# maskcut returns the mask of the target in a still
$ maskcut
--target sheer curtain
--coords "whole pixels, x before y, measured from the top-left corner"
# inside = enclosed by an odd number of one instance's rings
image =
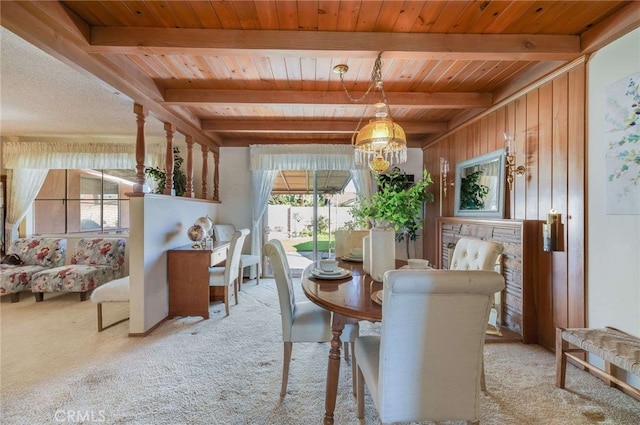
[[[256,255],[260,255],[261,251],[262,218],[267,207],[270,194],[278,172],[278,170],[252,170],[253,203],[252,208],[252,233],[251,246],[252,254]]]
[[[356,192],[357,197],[360,199],[364,197],[368,198],[373,196],[374,192],[374,180],[371,171],[368,169],[352,169],[351,172],[352,181],[353,181]]]
[[[14,239],[18,237],[18,227],[42,186],[48,173],[48,169],[25,169],[17,168],[10,171],[8,175],[7,212],[5,222],[5,246],[8,246]]]
[[[43,184],[49,169],[77,169],[82,168],[105,169],[135,169],[136,165],[135,152],[135,144],[129,143],[103,143],[54,140],[49,142],[29,141],[3,140],[3,151],[4,167],[12,172],[8,173],[7,216],[5,222],[5,241],[6,247],[18,234],[18,226],[28,211]],[[160,144],[146,146],[146,166],[165,166],[166,145]]]
[[[349,145],[336,145],[316,144],[312,145],[250,145],[250,168],[252,173],[253,199],[252,218],[253,222],[252,253],[261,256],[261,235],[262,219],[267,207],[270,193],[278,171],[293,170],[350,170],[358,196],[362,194],[369,196],[372,192],[372,178],[369,170],[356,166],[353,148]]]

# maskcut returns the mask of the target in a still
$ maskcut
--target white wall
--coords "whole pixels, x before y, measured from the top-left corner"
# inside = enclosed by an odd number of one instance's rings
[[[216,223],[231,223],[238,229],[243,228],[247,228],[252,232],[252,196],[251,173],[249,167],[249,147],[228,147],[220,149],[219,172],[220,185],[219,190],[219,195],[221,204],[219,217],[219,221],[213,221]],[[246,237],[243,252],[248,254],[251,250],[251,237]]]
[[[220,148],[220,155],[219,172],[220,184],[219,193],[222,206],[220,213],[221,222],[234,224],[238,228],[245,227],[251,229],[252,215],[252,197],[251,174],[249,167],[249,147],[237,147],[235,148]]]
[[[143,334],[164,319],[168,313],[167,250],[192,243],[187,235],[187,230],[198,217],[209,215],[215,223],[219,221],[218,213],[219,205],[211,202],[186,198],[147,194],[143,197],[130,197],[131,223],[129,242],[130,286],[130,334]]]
[[[637,29],[593,55],[588,64],[588,181],[587,278],[587,326],[592,327],[612,326],[640,337],[640,215],[607,215],[605,211],[605,184],[606,178],[604,158],[607,146],[605,140],[605,90],[606,86],[640,71],[640,29]],[[640,378],[629,375],[629,380],[635,386],[640,386]],[[597,359],[590,359],[597,364]]]

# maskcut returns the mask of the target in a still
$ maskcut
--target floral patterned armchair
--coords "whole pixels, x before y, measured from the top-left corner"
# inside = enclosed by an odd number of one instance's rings
[[[84,238],[78,240],[74,253],[71,259],[71,264],[43,271],[35,274],[32,278],[31,290],[35,293],[36,301],[42,301],[45,292],[80,292],[80,301],[85,301],[92,290],[101,285],[112,280],[123,277],[125,257],[125,239],[111,238]]]
[[[11,302],[18,302],[21,291],[30,290],[32,285],[32,276],[36,273],[48,269],[64,265],[66,260],[66,255],[67,240],[62,238],[20,238],[13,241],[10,245],[7,252],[9,254],[17,254],[24,264],[18,265],[0,264],[0,295],[11,294]]]

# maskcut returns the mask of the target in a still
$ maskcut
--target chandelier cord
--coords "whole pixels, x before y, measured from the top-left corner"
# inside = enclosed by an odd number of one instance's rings
[[[372,70],[370,79],[370,83],[366,91],[362,96],[358,98],[354,98],[349,92],[344,82],[344,71],[339,74],[341,83],[343,90],[351,102],[358,103],[364,101],[373,88],[377,88],[381,90],[384,103],[388,105],[384,91],[382,87],[382,73],[381,69],[382,63],[381,56],[382,52],[381,51],[375,61],[374,66]]]
[[[352,146],[356,146],[356,138],[358,134],[360,126],[366,114],[368,108],[366,106],[361,117],[360,118],[355,130],[352,135]]]
[[[382,52],[380,52],[374,64],[371,74],[371,80],[372,84],[376,89],[380,91],[382,98],[382,103],[385,105],[388,118],[392,121],[391,110],[386,95],[383,85],[382,72],[382,60],[381,58]]]

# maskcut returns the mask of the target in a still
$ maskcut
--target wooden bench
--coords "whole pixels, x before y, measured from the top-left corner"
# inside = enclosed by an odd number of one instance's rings
[[[640,400],[640,390],[630,385],[615,376],[616,369],[620,368],[640,377],[640,338],[611,327],[597,329],[583,328],[556,328],[556,387],[565,388],[566,365],[568,358],[583,366],[599,377],[603,379],[608,386],[615,386],[624,390],[635,398]],[[604,359],[604,371],[580,358],[572,353],[590,353]],[[570,348],[571,345],[578,348]]]

